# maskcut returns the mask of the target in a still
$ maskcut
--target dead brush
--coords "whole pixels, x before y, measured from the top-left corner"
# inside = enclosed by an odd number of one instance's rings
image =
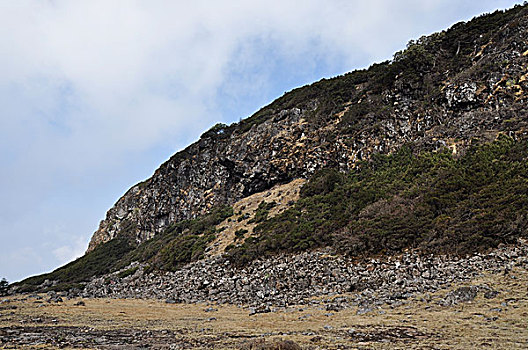
[[[290,340],[280,340],[273,342],[267,342],[263,339],[259,339],[242,344],[239,348],[241,350],[302,350],[301,346],[294,342]]]

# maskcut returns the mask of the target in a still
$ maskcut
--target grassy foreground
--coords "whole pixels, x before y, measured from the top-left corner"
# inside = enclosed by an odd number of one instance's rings
[[[35,298],[14,297],[0,303],[0,349],[35,349],[77,348],[88,349],[143,348],[147,345],[156,349],[278,349],[282,347],[265,347],[282,340],[283,347],[290,340],[303,349],[470,349],[474,348],[507,349],[525,349],[528,345],[528,270],[515,268],[507,275],[489,274],[471,282],[472,285],[486,283],[500,293],[495,299],[485,299],[480,293],[473,302],[447,307],[436,304],[448,291],[441,291],[428,296],[417,296],[402,306],[391,308],[387,306],[359,316],[354,308],[337,312],[315,307],[292,307],[269,313],[250,316],[248,309],[231,305],[185,304],[169,304],[152,300],[84,299],[85,306],[76,306],[80,299],[66,300],[62,303],[48,303],[44,300],[35,304]]]

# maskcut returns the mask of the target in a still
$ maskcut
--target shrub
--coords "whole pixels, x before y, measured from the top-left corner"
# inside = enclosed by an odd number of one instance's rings
[[[214,137],[224,134],[227,129],[228,129],[228,125],[227,125],[223,123],[218,123],[216,124],[208,130],[202,134],[200,138]]]
[[[237,218],[237,222],[241,222],[249,218],[250,217],[248,213],[243,213],[245,214],[241,215]]]
[[[204,258],[204,253],[208,243],[212,242],[215,238],[215,234],[202,235],[183,234],[172,240],[165,246],[150,260],[155,267],[162,270],[174,271],[184,264]]]
[[[337,185],[341,184],[344,180],[344,176],[335,169],[330,168],[326,168],[318,171],[310,179],[310,181],[305,184],[301,189],[300,194],[301,197],[311,197],[317,195],[324,195],[333,192]]]
[[[240,229],[236,231],[235,232],[235,240],[237,240],[241,238],[247,233],[248,233],[248,230],[246,229]]]
[[[247,223],[259,223],[267,219],[269,212],[272,208],[276,206],[276,203],[273,201],[268,203],[264,201],[262,201],[259,205],[256,211],[254,217]]]

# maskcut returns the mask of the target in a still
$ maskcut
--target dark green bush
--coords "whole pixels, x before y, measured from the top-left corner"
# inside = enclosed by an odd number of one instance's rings
[[[248,233],[248,230],[246,229],[240,229],[236,231],[235,232],[235,240],[237,240],[241,238],[247,233]]]
[[[237,218],[237,222],[241,222],[249,218],[250,217],[248,213],[243,213],[245,214],[241,215]]]
[[[274,201],[267,203],[269,202],[262,201],[259,205],[255,212],[255,213],[254,217],[250,220],[249,219],[248,223],[259,223],[267,219],[269,212],[272,208],[276,206],[276,204]]]
[[[333,192],[335,188],[339,185],[344,181],[345,177],[335,169],[330,169],[326,168],[318,171],[311,177],[309,182],[304,185],[301,189],[300,194],[301,197],[311,197],[317,195],[324,195]]]
[[[164,247],[161,250],[152,260],[156,267],[163,270],[175,271],[179,267],[184,264],[203,258],[207,244],[213,241],[215,237],[213,234],[209,235],[191,235],[185,234],[177,237]]]

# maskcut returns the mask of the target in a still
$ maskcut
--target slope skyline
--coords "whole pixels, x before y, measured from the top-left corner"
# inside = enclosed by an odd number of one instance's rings
[[[111,66],[111,55],[100,61],[100,66],[89,64],[88,59],[58,63],[48,56],[43,58],[50,71],[35,69],[28,63],[10,71],[3,85],[5,104],[2,122],[5,135],[2,160],[6,167],[3,192],[7,194],[7,204],[1,217],[3,247],[0,276],[16,280],[28,275],[49,270],[81,254],[106,209],[131,185],[149,176],[156,167],[176,150],[184,147],[217,121],[229,123],[247,116],[285,91],[302,85],[389,58],[410,39],[446,28],[451,24],[495,9],[498,2],[482,2],[478,6],[460,4],[448,19],[433,14],[438,8],[455,2],[446,1],[441,5],[427,4],[415,9],[415,2],[407,2],[401,13],[412,8],[421,15],[401,32],[383,37],[388,28],[381,28],[372,43],[357,41],[357,51],[340,49],[340,42],[325,43],[342,27],[325,25],[320,26],[321,37],[306,37],[295,28],[281,28],[288,36],[285,41],[280,38],[281,31],[272,31],[265,25],[261,36],[250,30],[228,46],[227,52],[213,50],[213,57],[219,55],[225,59],[219,67],[203,66],[212,71],[202,82],[191,74],[190,81],[198,80],[195,85],[184,84],[188,72],[199,72],[203,67],[173,66],[169,64],[163,66],[178,77],[167,81],[161,78],[166,71],[146,70],[155,77],[138,83],[126,74],[129,70],[139,75],[139,63],[110,74],[111,80],[90,79],[97,67],[115,67],[120,65],[124,53],[120,52],[113,58],[119,62]],[[60,2],[55,9],[43,9],[63,19],[66,26],[80,9],[62,7]],[[48,45],[60,51],[61,45],[51,33]],[[278,20],[275,13],[267,13],[267,25]],[[369,9],[361,8],[360,14],[376,14],[376,6]],[[134,24],[140,23],[141,11],[131,14]],[[14,53],[14,58],[27,58],[20,47]],[[337,16],[338,4],[333,3],[329,16]],[[156,63],[153,53],[162,52],[158,46],[146,59]],[[118,110],[115,103],[126,101],[126,109]],[[181,98],[182,90],[190,91],[189,99]],[[409,19],[402,15],[395,21],[401,24]],[[423,23],[433,17],[435,21],[428,27]],[[298,55],[289,56],[292,44]],[[207,51],[209,42],[205,40],[201,49]],[[298,48],[296,35],[300,35],[302,45]],[[517,2],[505,2],[503,7],[509,7]],[[36,19],[48,25],[43,15]],[[370,26],[379,25],[381,15]],[[94,119],[87,119],[89,112],[95,113]],[[42,97],[29,104],[30,97]],[[310,7],[310,14],[315,15],[315,7]],[[23,136],[26,142],[14,142]],[[21,113],[16,107],[27,106]],[[136,112],[129,116],[117,113]],[[204,9],[193,9],[200,15]],[[215,15],[205,12],[213,19],[218,19]],[[182,120],[171,120],[179,114]],[[135,86],[130,92],[127,83]],[[4,67],[14,67],[10,61]],[[208,52],[197,52],[204,57]],[[274,59],[263,59],[267,54]],[[150,119],[157,112],[159,117]],[[215,25],[223,27],[219,20]],[[171,61],[170,54],[164,60]]]

